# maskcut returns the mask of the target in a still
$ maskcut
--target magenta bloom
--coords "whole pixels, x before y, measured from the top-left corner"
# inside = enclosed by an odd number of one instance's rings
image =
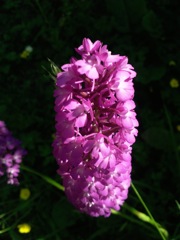
[[[66,195],[76,208],[83,212],[96,217],[101,216],[108,217],[111,213],[111,209],[119,210],[128,195],[128,191],[131,181],[131,159],[132,145],[135,141],[138,132],[136,128],[138,123],[134,109],[135,105],[133,100],[134,94],[133,79],[136,75],[132,67],[128,62],[127,56],[113,55],[108,51],[107,46],[98,41],[92,43],[90,39],[84,38],[81,46],[75,50],[82,56],[80,60],[72,58],[70,63],[62,66],[62,70],[57,76],[56,89],[54,93],[55,99],[56,123],[56,137],[53,143],[53,152],[59,166],[58,172],[62,177]]]
[[[0,121],[0,177],[6,174],[7,176],[7,183],[16,185],[19,184],[18,177],[20,170],[20,164],[24,155],[26,154],[26,152],[21,146],[20,142],[12,136],[11,132],[7,129],[5,123],[2,121]]]

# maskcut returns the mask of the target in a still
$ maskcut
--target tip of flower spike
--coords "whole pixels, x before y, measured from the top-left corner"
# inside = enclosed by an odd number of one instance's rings
[[[81,55],[87,54],[88,55],[92,53],[98,49],[102,44],[98,39],[97,41],[93,43],[89,38],[84,38],[81,46],[77,48],[75,48],[76,52],[80,54]]]

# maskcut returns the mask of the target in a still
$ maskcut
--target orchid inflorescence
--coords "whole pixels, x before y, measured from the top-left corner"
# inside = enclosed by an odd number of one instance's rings
[[[134,94],[133,79],[136,75],[133,67],[129,64],[127,56],[114,55],[99,41],[91,42],[89,38],[84,38],[81,46],[75,49],[77,53],[81,56],[81,59],[71,58],[70,63],[62,66],[62,71],[57,74],[56,88],[54,92],[55,100],[56,122],[56,137],[53,143],[53,152],[59,166],[58,172],[62,177],[66,195],[75,207],[81,211],[95,217],[102,216],[108,217],[111,213],[111,209],[118,210],[128,196],[128,191],[131,181],[131,161],[132,145],[135,141],[138,132],[136,128],[138,123],[134,109],[135,105],[133,100]]]

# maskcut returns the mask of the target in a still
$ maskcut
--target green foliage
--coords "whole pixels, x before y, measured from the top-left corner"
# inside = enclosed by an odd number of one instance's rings
[[[152,128],[148,128],[143,134],[142,132],[142,137],[146,142],[148,144],[152,147],[157,149],[166,150],[168,150],[167,151],[172,149],[172,142],[170,132],[163,128],[157,127],[150,127]]]
[[[1,24],[0,53],[0,79],[1,83],[0,106],[0,120],[5,121],[8,127],[13,133],[15,137],[21,140],[28,153],[24,160],[23,164],[35,170],[28,172],[26,168],[21,170],[20,186],[16,187],[8,186],[4,178],[0,178],[1,191],[0,196],[0,239],[11,240],[44,240],[48,239],[61,240],[72,239],[83,240],[120,239],[124,240],[135,239],[141,240],[162,239],[156,228],[134,215],[124,206],[118,215],[112,215],[109,219],[99,218],[92,218],[80,213],[72,207],[58,187],[54,188],[54,182],[61,182],[60,178],[56,173],[57,166],[52,154],[51,146],[54,132],[54,101],[53,97],[54,83],[50,75],[50,66],[53,62],[57,65],[54,69],[53,76],[60,66],[68,62],[70,57],[75,54],[73,49],[81,44],[82,38],[89,37],[94,41],[98,39],[107,44],[114,54],[118,53],[128,56],[137,73],[134,85],[136,90],[135,99],[140,126],[138,139],[133,148],[133,162],[132,179],[154,218],[163,228],[162,232],[167,229],[172,240],[180,239],[178,219],[179,215],[179,178],[180,162],[179,158],[180,144],[180,100],[179,87],[173,89],[170,85],[170,81],[173,77],[179,81],[180,71],[179,41],[177,34],[179,27],[178,14],[179,2],[175,0],[133,0],[90,1],[86,0],[51,0],[28,0],[24,1],[16,0],[3,0],[1,4],[0,20]],[[147,213],[131,188],[127,203],[140,212]],[[30,224],[32,228],[29,234],[19,234],[17,225],[25,222]],[[30,188],[31,194],[30,198],[26,201],[19,199],[19,192],[22,187]],[[25,48],[29,45],[33,48],[33,52],[27,52]]]
[[[159,38],[160,37],[162,36],[162,27],[160,21],[160,20],[152,10],[151,10],[147,12],[148,13],[143,16],[142,24],[144,28],[149,34],[150,36]]]
[[[71,226],[76,223],[76,222],[78,218],[78,214],[74,214],[74,208],[69,204],[65,198],[63,198],[57,202],[53,207],[52,214],[52,218],[54,222],[56,227],[61,230],[65,229],[70,226]]]

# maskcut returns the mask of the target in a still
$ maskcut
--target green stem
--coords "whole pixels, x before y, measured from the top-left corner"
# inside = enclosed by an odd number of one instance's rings
[[[143,222],[131,217],[131,216],[128,215],[118,211],[111,209],[111,213],[115,215],[118,215],[125,219],[127,219],[129,221],[139,225],[147,229],[152,231],[152,228],[148,226],[148,225],[143,223]],[[124,209],[124,204],[123,207]]]
[[[50,26],[47,16],[45,15],[40,3],[39,4],[39,0],[35,0],[35,2],[39,10],[41,15],[42,15],[42,17],[47,25],[49,28]]]
[[[140,219],[145,222],[147,222],[151,224],[152,225],[154,225],[154,223],[151,218],[147,215],[139,211],[125,203],[123,204],[123,208],[127,210]],[[158,222],[157,224],[159,225]]]
[[[0,234],[2,234],[12,229],[12,227],[8,227],[2,230],[0,230]]]
[[[40,177],[48,183],[52,185],[62,191],[64,191],[64,187],[51,178],[36,171],[26,166],[22,165],[21,164],[21,169],[22,169],[29,172],[34,174]]]
[[[143,206],[149,216],[151,220],[151,224],[153,224],[155,226],[158,231],[160,235],[163,240],[166,240],[168,235],[168,232],[157,223],[153,217],[147,206],[142,198],[139,193],[137,189],[136,188],[132,182],[131,185],[133,189],[139,200]],[[163,235],[162,230],[166,236],[166,237]]]

